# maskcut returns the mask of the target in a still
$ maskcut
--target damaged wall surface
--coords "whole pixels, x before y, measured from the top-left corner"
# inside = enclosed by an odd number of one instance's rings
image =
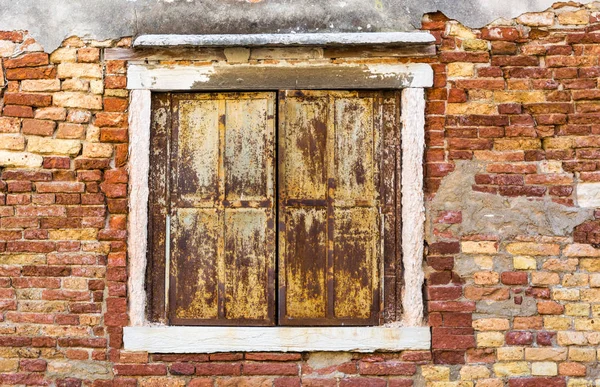
[[[0,1],[0,385],[80,387],[224,387],[229,386],[426,387],[593,387],[600,383],[600,3],[557,3],[543,11],[549,2],[498,2],[479,7],[479,2],[361,3],[353,1],[311,5],[264,0],[256,2],[140,1],[66,2],[58,9],[43,1]],[[132,325],[127,284],[132,245],[128,243],[128,222],[133,213],[128,185],[133,165],[141,166],[129,151],[130,115],[141,110],[126,82],[142,68],[227,69],[227,82],[235,80],[236,71],[269,67],[284,78],[299,64],[337,68],[403,66],[433,68],[433,87],[426,89],[424,178],[426,211],[424,274],[425,313],[431,333],[431,349],[390,352],[290,352],[154,353],[125,350],[124,329]],[[371,47],[133,48],[131,35],[141,33],[274,32],[330,30],[367,31],[365,20],[371,20],[371,30],[412,29],[419,25],[436,39],[434,44],[421,52],[413,47]],[[466,26],[529,10],[539,10],[477,29]],[[443,9],[451,18],[439,12],[422,15],[428,10]],[[181,88],[197,87],[190,81]]]
[[[483,0],[454,1],[448,0],[345,0],[333,1],[305,0],[301,1],[285,0],[226,0],[215,2],[196,0],[110,0],[96,1],[76,0],[57,3],[43,0],[0,0],[0,28],[7,30],[28,30],[48,52],[52,52],[67,37],[76,36],[99,40],[111,39],[116,37],[146,34],[229,34],[313,32],[408,31],[420,28],[421,16],[426,13],[440,11],[470,27],[480,27],[499,18],[512,18],[526,12],[540,11],[552,5],[553,0],[510,0],[499,2]]]

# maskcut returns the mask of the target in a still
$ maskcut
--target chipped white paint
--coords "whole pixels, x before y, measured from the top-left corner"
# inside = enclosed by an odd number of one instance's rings
[[[132,90],[129,111],[129,134],[130,140],[129,157],[129,179],[130,205],[128,231],[129,272],[128,285],[130,321],[133,326],[139,326],[144,325],[146,300],[145,283],[148,213],[147,207],[149,192],[148,178],[149,170],[150,129],[151,109],[151,92],[147,90]]]
[[[209,353],[233,351],[238,352],[267,352],[342,351],[361,352],[413,350],[428,350],[430,346],[430,330],[426,327],[391,328],[385,327],[178,327],[124,327],[124,349],[130,351],[146,351],[152,353]]]
[[[128,89],[134,89],[159,90],[167,91],[172,90],[189,90],[194,88],[194,84],[198,82],[207,82],[210,78],[210,74],[214,73],[214,66],[177,66],[129,65],[127,73],[127,85]]]
[[[318,84],[320,78],[316,75],[330,72],[334,73],[342,69],[355,69],[366,79],[378,79],[377,87],[388,88],[410,87],[414,88],[431,87],[433,83],[433,72],[429,64],[354,64],[350,63],[342,64],[335,64],[319,62],[312,63],[307,62],[300,64],[259,65],[239,64],[234,68],[246,72],[250,71],[258,77],[268,73],[273,69],[288,69],[289,73],[288,83],[282,87],[290,87],[297,84],[299,88],[309,88],[302,85],[308,84],[316,86],[312,88],[332,88],[332,85]],[[238,79],[236,84],[210,84],[211,78],[225,71],[231,71],[232,66],[225,62],[201,66],[138,64],[130,64],[128,68],[128,78],[127,85],[128,89],[142,89],[158,91],[214,89],[215,87],[228,90],[244,88],[243,79]],[[338,75],[336,79],[336,89],[340,89],[342,84],[346,88],[352,89],[356,81],[357,72],[349,72],[346,76]],[[314,75],[306,76],[306,70],[314,69]],[[268,89],[273,89],[273,84],[265,85]]]
[[[577,203],[579,207],[587,207],[589,208],[600,207],[600,183],[579,183],[576,187],[576,191]]]
[[[417,88],[431,87],[433,84],[433,71],[430,65],[426,64],[367,64],[368,70],[375,76],[382,76],[388,78],[397,78],[401,76],[406,77],[409,85],[406,87]]]
[[[402,175],[403,213],[402,242],[405,284],[402,297],[403,321],[383,327],[331,327],[323,328],[287,327],[177,327],[151,326],[145,316],[146,297],[144,284],[146,265],[147,233],[148,215],[147,211],[149,158],[149,143],[151,108],[150,90],[189,90],[195,83],[206,81],[214,71],[213,66],[149,66],[135,64],[128,68],[128,87],[132,89],[130,109],[130,181],[129,254],[129,308],[131,327],[126,327],[124,333],[125,349],[158,352],[192,353],[238,351],[348,351],[371,352],[381,350],[430,349],[430,329],[424,326],[422,288],[424,276],[422,266],[424,231],[424,209],[422,160],[424,151],[424,88],[433,85],[433,72],[427,64],[370,65],[366,70],[389,83],[384,88],[398,88],[400,84],[413,86],[402,91],[402,148],[403,154]],[[294,68],[311,68],[309,63]],[[262,66],[262,71],[268,71],[269,66]],[[236,85],[222,85],[230,89]],[[320,72],[324,68],[314,66]],[[326,88],[335,85],[322,85]]]
[[[374,32],[352,33],[330,33],[264,34],[218,34],[196,35],[141,35],[134,40],[134,47],[233,47],[282,46],[305,46],[370,45],[398,45],[435,43],[435,37],[428,32],[416,31],[414,32]]]
[[[423,171],[425,111],[424,88],[409,88],[403,90],[401,102],[402,120],[402,164],[401,179],[402,201],[402,246],[404,270],[404,287],[402,291],[402,298],[403,312],[402,323],[406,326],[419,326],[424,324],[423,317],[423,304],[422,287],[424,279],[423,262],[424,225],[425,219],[423,185]]]

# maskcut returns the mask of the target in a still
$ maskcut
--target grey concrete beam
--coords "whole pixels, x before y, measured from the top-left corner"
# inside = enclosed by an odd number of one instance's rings
[[[246,47],[291,46],[335,46],[358,45],[380,45],[384,46],[414,44],[435,43],[435,37],[428,32],[376,32],[354,33],[311,33],[289,34],[219,34],[197,35],[142,35],[135,39],[133,47],[226,47],[239,46]]]

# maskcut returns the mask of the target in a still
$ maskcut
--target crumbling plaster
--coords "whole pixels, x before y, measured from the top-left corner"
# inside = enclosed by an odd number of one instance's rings
[[[337,0],[331,1],[309,0],[225,0],[217,1],[195,0],[79,0],[59,1],[37,0],[0,0],[0,30],[26,30],[50,52],[57,48],[65,38],[73,35],[99,40],[146,34],[193,34],[323,32],[408,31],[419,28],[422,15],[429,12],[441,11],[449,17],[471,27],[481,27],[498,18],[511,18],[528,11],[540,11],[550,6],[556,0],[508,0],[502,1],[474,0]]]

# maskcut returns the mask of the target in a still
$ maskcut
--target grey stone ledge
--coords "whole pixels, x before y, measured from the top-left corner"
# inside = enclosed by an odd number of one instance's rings
[[[291,46],[363,46],[367,45],[384,46],[417,45],[430,44],[435,43],[435,37],[427,32],[415,31],[417,32],[375,32],[353,33],[313,33],[261,34],[218,34],[196,35],[142,35],[136,38],[133,45],[140,48],[145,47],[264,47]]]

